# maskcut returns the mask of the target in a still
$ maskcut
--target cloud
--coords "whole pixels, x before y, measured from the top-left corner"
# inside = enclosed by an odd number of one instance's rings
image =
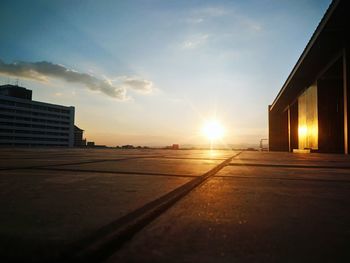
[[[221,26],[223,22],[230,27],[227,28],[232,28],[232,26],[236,25],[243,30],[243,29],[247,29],[253,31],[261,31],[263,26],[259,23],[252,17],[245,15],[237,9],[235,7],[229,6],[224,7],[220,6],[203,6],[205,7],[200,7],[192,10],[188,13],[188,17],[184,20],[189,24],[194,26],[198,26],[202,23],[207,22],[207,23],[214,20],[221,21]]]
[[[194,15],[202,17],[220,17],[228,14],[229,13],[228,10],[222,7],[215,7],[211,6],[213,7],[203,7],[198,9],[194,11]]]
[[[191,18],[187,18],[186,21],[187,23],[192,24],[199,24],[203,22],[204,20],[203,18],[189,17]]]
[[[186,22],[190,24],[199,24],[210,18],[215,18],[224,16],[228,14],[229,13],[228,10],[221,7],[202,7],[191,11],[191,13],[189,17],[185,19]]]
[[[131,77],[128,77],[123,80],[122,85],[127,88],[130,88],[136,91],[143,93],[151,93],[153,90],[153,84],[151,81],[145,80],[136,79]]]
[[[7,64],[0,60],[0,74],[30,79],[42,82],[48,82],[51,77],[63,80],[67,82],[81,84],[90,90],[97,91],[116,99],[123,100],[128,100],[127,90],[134,90],[143,93],[148,93],[152,92],[153,83],[148,80],[141,79],[134,77],[123,77],[117,82],[107,79],[101,79],[89,74],[79,72],[65,67],[65,66],[44,61],[38,62],[16,62]]]
[[[198,34],[200,35],[195,35],[186,40],[181,44],[181,48],[184,49],[194,49],[202,45],[208,41],[209,35],[207,34]]]

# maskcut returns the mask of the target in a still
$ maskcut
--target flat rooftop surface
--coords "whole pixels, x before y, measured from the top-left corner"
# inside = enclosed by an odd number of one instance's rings
[[[0,156],[0,261],[47,262],[336,262],[350,262],[350,157],[346,155],[277,153],[270,152],[189,150],[119,149],[9,149],[1,148]]]

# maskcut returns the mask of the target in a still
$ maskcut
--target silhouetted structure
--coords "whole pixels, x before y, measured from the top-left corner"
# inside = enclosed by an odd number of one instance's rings
[[[2,85],[0,88],[0,145],[17,146],[67,146],[72,147],[74,142],[74,107],[69,107],[41,102],[32,100],[32,91],[19,86],[9,85]]]
[[[74,126],[74,146],[77,147],[85,147],[86,145],[86,139],[83,139],[83,135],[84,131],[85,130],[81,129],[75,125]]]
[[[87,144],[88,147],[94,147],[95,146],[95,142],[93,141],[88,141]]]
[[[170,146],[166,146],[165,149],[179,150],[178,149],[180,148],[179,145],[180,144],[173,144]]]
[[[273,103],[269,107],[269,149],[273,151],[291,151],[295,149],[309,149],[320,152],[348,153],[349,149],[349,66],[350,62],[349,33],[350,15],[349,1],[343,0],[338,0],[332,2],[302,54]]]
[[[268,139],[261,139],[260,141],[259,150],[262,151],[268,151]],[[267,143],[264,143],[265,142]]]
[[[0,86],[0,95],[8,96],[25,99],[30,100],[32,100],[32,91],[22,87],[11,85],[7,84],[9,85],[4,85]]]
[[[136,148],[132,145],[124,145],[120,147],[123,149],[132,149]]]

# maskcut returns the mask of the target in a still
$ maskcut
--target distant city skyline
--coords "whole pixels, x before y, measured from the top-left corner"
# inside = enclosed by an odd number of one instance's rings
[[[260,139],[267,137],[267,105],[271,104],[306,45],[330,3],[329,0],[319,0],[279,1],[275,0],[253,1],[92,1],[2,1],[0,12],[1,21],[0,62],[0,84],[12,83],[18,79],[20,85],[33,90],[33,100],[42,101],[76,107],[76,124],[86,131],[86,137],[97,143],[111,146],[127,144],[157,146],[177,144],[184,145],[205,145],[209,141],[200,133],[206,119],[217,119],[225,129],[222,145],[258,144]]]

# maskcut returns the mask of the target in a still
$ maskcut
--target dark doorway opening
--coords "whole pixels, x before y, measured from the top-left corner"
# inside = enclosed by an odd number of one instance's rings
[[[319,152],[344,153],[344,112],[343,89],[343,70],[342,59],[340,58],[317,80],[318,94],[318,114]]]

